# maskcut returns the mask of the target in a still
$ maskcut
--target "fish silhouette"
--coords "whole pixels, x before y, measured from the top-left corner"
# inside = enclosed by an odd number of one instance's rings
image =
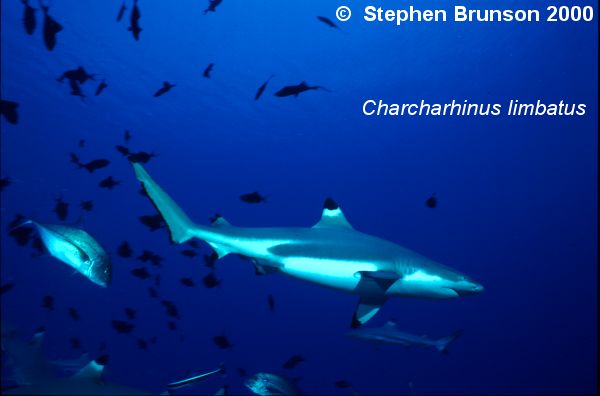
[[[29,5],[29,0],[21,0],[24,6],[23,21],[26,32],[30,35],[34,33],[36,25],[35,9]]]
[[[56,35],[63,30],[62,25],[52,18],[49,14],[49,6],[45,6],[40,2],[40,6],[44,14],[43,28],[43,32],[44,42],[46,47],[50,52],[54,49],[57,43]]]
[[[0,114],[11,124],[16,125],[18,122],[18,114],[17,109],[20,105],[16,102],[2,99],[0,99]]]

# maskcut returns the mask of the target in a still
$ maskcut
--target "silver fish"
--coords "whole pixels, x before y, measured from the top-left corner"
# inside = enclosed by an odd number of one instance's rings
[[[245,386],[249,388],[254,394],[263,396],[270,395],[301,395],[302,393],[298,387],[288,379],[274,374],[261,372],[254,375],[245,381]]]
[[[93,237],[83,230],[77,228],[60,225],[43,224],[30,220],[21,225],[31,224],[35,225],[46,248],[53,257],[72,267],[87,278],[96,284],[105,287],[111,282],[112,276],[112,266],[110,258],[106,252]]]

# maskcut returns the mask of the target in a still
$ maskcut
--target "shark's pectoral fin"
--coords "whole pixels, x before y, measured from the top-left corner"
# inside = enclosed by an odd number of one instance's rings
[[[337,203],[331,198],[327,198],[324,203],[324,206],[322,216],[320,220],[313,228],[328,227],[338,227],[343,228],[354,229],[352,227],[346,219],[343,213]]]
[[[400,277],[397,273],[388,271],[359,271],[361,278],[356,290],[360,292],[375,293],[381,292],[385,293],[393,283],[397,281]]]
[[[385,271],[359,271],[360,276],[360,280],[355,290],[360,296],[359,302],[354,314],[351,327],[356,328],[370,320],[380,309],[387,299],[386,292],[393,283],[400,279],[399,275],[393,272]]]
[[[353,328],[357,328],[372,318],[380,309],[387,299],[383,298],[365,298],[367,299],[361,297],[358,304],[353,316],[351,326]]]

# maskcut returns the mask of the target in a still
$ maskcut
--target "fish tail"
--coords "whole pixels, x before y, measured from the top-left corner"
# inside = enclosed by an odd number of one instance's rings
[[[456,331],[452,334],[446,337],[444,337],[436,341],[436,347],[438,351],[447,354],[448,352],[447,348],[449,345],[451,343],[459,337],[463,332],[462,330],[457,330],[459,331]]]
[[[192,221],[167,193],[156,183],[139,163],[132,163],[137,178],[141,183],[143,188],[157,210],[164,219],[170,233],[171,242],[178,244],[183,243],[195,236],[195,229],[198,228]]]

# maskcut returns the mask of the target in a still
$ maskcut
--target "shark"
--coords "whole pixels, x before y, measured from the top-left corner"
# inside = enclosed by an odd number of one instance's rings
[[[404,332],[398,329],[395,321],[391,320],[382,326],[377,328],[367,328],[365,327],[353,330],[348,333],[349,336],[377,344],[393,344],[408,347],[433,348],[440,352],[446,354],[448,345],[458,338],[462,334],[462,330],[458,330],[448,336],[437,339],[432,339],[425,335],[416,335]]]
[[[232,253],[251,258],[257,274],[279,272],[309,282],[358,295],[358,301],[350,326],[355,329],[370,320],[382,307],[387,300],[393,297],[406,297],[436,299],[449,299],[480,294],[485,287],[461,272],[445,266],[392,242],[357,231],[348,221],[337,203],[331,197],[325,200],[321,218],[314,226],[305,228],[297,227],[286,228],[278,227],[247,228],[234,226],[219,215],[214,216],[211,226],[199,225],[193,222],[168,194],[155,182],[140,163],[132,163],[135,174],[143,189],[165,221],[172,242],[179,245],[195,237],[209,244],[220,258]]]

